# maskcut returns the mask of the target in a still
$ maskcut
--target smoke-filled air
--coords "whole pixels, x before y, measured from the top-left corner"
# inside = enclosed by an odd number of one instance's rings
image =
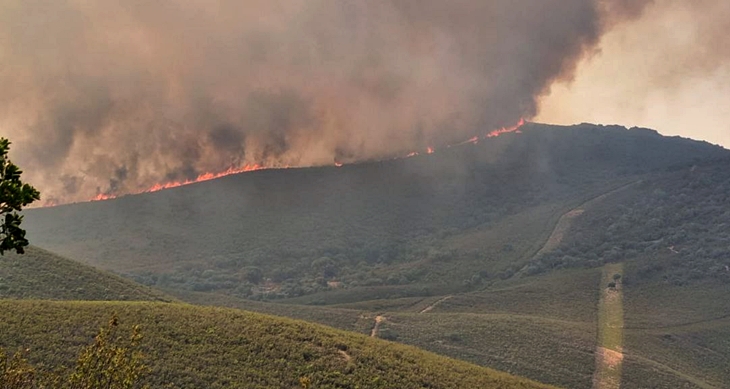
[[[28,180],[40,189],[48,205],[139,192],[200,176],[257,167],[286,167],[330,165],[397,156],[464,140],[536,116],[539,102],[554,82],[571,80],[579,61],[595,51],[602,35],[625,20],[639,17],[648,1],[600,0],[224,0],[154,1],[132,0],[3,0],[0,7],[0,134],[14,140],[12,159],[25,169]]]

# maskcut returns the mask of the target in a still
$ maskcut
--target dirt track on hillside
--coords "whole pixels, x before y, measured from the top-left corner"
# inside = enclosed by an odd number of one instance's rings
[[[376,316],[374,320],[375,320],[373,327],[371,331],[371,337],[378,337],[378,335],[381,323],[385,321],[386,317],[381,315],[377,315],[379,316]]]

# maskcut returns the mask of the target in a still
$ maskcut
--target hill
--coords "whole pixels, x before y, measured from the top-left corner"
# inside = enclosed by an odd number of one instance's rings
[[[730,163],[727,150],[680,138],[665,138],[649,130],[584,125],[569,127],[527,125],[522,132],[407,159],[328,168],[261,171],[165,191],[102,202],[28,211],[29,234],[39,243],[107,269],[126,274],[187,301],[207,305],[222,305],[303,319],[392,340],[544,382],[571,388],[590,388],[597,377],[618,382],[625,388],[726,388],[730,351],[727,347],[729,296],[727,262]]]
[[[99,267],[131,276],[145,284],[176,290],[211,291],[239,297],[259,299],[307,297],[301,301],[324,303],[352,302],[361,299],[436,295],[472,290],[494,280],[510,277],[524,266],[541,247],[562,214],[584,202],[658,171],[728,154],[725,149],[680,138],[666,138],[648,130],[593,126],[560,127],[529,124],[518,134],[508,134],[487,141],[454,147],[407,159],[335,167],[252,172],[170,190],[107,201],[30,210],[26,214],[26,226],[37,244]]]
[[[145,336],[141,344],[146,353],[151,372],[148,377],[154,387],[199,388],[297,388],[302,377],[310,378],[313,388],[336,388],[351,387],[374,388],[548,388],[548,386],[404,346],[303,322],[232,310],[173,304],[147,303],[0,301],[4,319],[0,324],[0,344],[10,349],[31,348],[31,356],[47,364],[68,363],[80,346],[91,341],[97,329],[115,311],[127,330],[133,324],[141,324]]]
[[[86,300],[90,301],[103,300],[111,301],[118,300],[145,301],[171,301],[175,299],[161,292],[126,279],[65,258],[36,247],[28,247],[24,256],[13,253],[7,253],[0,258],[0,299],[74,300]]]

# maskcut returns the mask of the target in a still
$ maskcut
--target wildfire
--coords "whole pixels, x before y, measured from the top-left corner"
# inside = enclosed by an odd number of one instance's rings
[[[266,169],[264,166],[257,164],[248,164],[241,168],[230,168],[225,171],[217,173],[204,173],[193,179],[156,184],[146,190],[141,191],[140,193],[148,193],[157,192],[165,189],[169,189],[191,184],[208,181],[223,177],[230,175]],[[117,198],[117,196],[113,194],[99,194],[90,201],[103,201]],[[281,167],[283,168],[289,168],[288,167]]]
[[[164,183],[155,185],[144,192],[147,193],[156,192],[161,190],[173,188],[191,184],[201,182],[208,181],[230,175],[266,169],[264,166],[257,164],[252,165],[246,165],[241,168],[230,168],[224,172],[216,173],[204,173],[200,175],[195,179],[182,181]]]
[[[112,199],[116,198],[116,196],[115,195],[105,194],[99,193],[101,194],[97,194],[91,201],[100,201]]]
[[[520,119],[520,121],[515,126],[511,127],[504,127],[500,129],[496,130],[493,131],[487,134],[485,138],[491,138],[496,137],[503,134],[512,132],[521,133],[520,128],[525,125],[525,121],[524,119]]]
[[[230,175],[261,170],[268,169],[282,169],[289,168],[288,166],[282,167],[268,167],[258,164],[248,164],[239,168],[232,167],[222,172],[216,173],[203,173],[194,179],[156,184],[150,188],[139,193],[148,193],[157,192],[165,189],[169,189],[196,183],[212,180]],[[525,119],[521,119],[518,123],[511,127],[504,127],[500,129],[494,130],[481,137],[477,136],[457,144],[453,145],[446,145],[447,148],[471,143],[476,144],[482,139],[494,138],[507,133],[521,133],[520,129],[525,123]],[[100,193],[90,201],[102,201],[117,198],[117,195]],[[436,151],[434,147],[428,146],[425,151],[426,154],[432,154]],[[414,151],[402,157],[408,158],[420,155],[419,152]],[[335,160],[334,164],[337,168],[343,166],[343,163]]]

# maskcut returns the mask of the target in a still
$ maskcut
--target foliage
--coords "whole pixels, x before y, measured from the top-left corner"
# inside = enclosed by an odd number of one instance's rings
[[[478,289],[492,281],[512,277],[539,247],[539,242],[561,214],[589,198],[644,174],[725,154],[725,150],[703,143],[665,137],[646,131],[584,125],[569,128],[529,125],[519,134],[506,135],[483,142],[451,148],[426,156],[332,168],[293,169],[254,172],[162,192],[126,197],[117,200],[34,210],[26,214],[28,227],[42,246],[108,270],[124,272],[143,284],[169,289],[220,293],[257,300],[288,299],[312,296],[307,302],[330,301],[329,295],[350,295],[332,301],[342,303],[370,297],[371,292],[383,293],[382,297],[428,296],[444,285],[456,291]]]
[[[132,332],[126,344],[122,343],[122,339],[114,336],[114,332],[118,325],[118,319],[115,313],[110,320],[107,327],[101,329],[93,344],[84,349],[78,359],[75,371],[68,378],[65,388],[72,389],[94,389],[98,388],[125,389],[146,388],[141,379],[148,370],[143,361],[143,356],[137,349],[142,338],[140,327],[136,325],[132,327]]]
[[[622,281],[627,284],[660,280],[680,286],[709,279],[730,284],[730,160],[725,159],[692,166],[652,176],[641,183],[588,209],[579,219],[560,248],[535,260],[531,266],[544,271],[566,267],[599,266],[606,263],[622,261],[635,261],[650,257],[637,272]]]
[[[150,301],[173,301],[173,298],[153,289],[123,278],[59,256],[36,247],[30,246],[22,257],[18,254],[8,252],[0,263],[0,298],[68,300],[127,300]]]
[[[75,368],[67,374],[62,370],[54,371],[39,371],[28,362],[20,351],[8,358],[0,348],[0,389],[97,389],[101,388],[112,389],[143,389],[149,387],[142,384],[142,377],[148,371],[143,362],[143,355],[137,350],[142,337],[139,326],[134,326],[130,337],[126,340],[116,335],[118,324],[118,317],[114,313],[107,326],[100,329],[92,344],[84,348],[79,355]]]
[[[625,335],[625,349],[629,351],[624,367],[624,380],[621,387],[632,388],[668,388],[726,387],[730,379],[730,316],[730,290],[727,285],[709,278],[681,286],[666,282],[635,282],[624,287]],[[636,279],[637,273],[650,259],[645,259],[627,264],[624,278]]]
[[[29,243],[25,237],[26,233],[20,226],[23,218],[19,213],[24,207],[40,199],[40,194],[35,188],[21,181],[22,172],[19,167],[11,162],[8,155],[11,142],[4,138],[0,138],[0,218],[2,222],[0,226],[0,255],[12,250],[22,254]]]
[[[549,387],[528,380],[440,356],[411,347],[303,322],[234,310],[159,303],[0,301],[0,307],[4,320],[0,321],[0,344],[10,349],[24,345],[32,350],[31,362],[43,361],[48,365],[68,363],[80,339],[86,339],[93,332],[95,318],[107,317],[110,311],[116,312],[127,321],[138,323],[145,328],[145,337],[139,341],[139,349],[145,353],[150,370],[146,380],[152,387],[199,388],[288,388],[301,386],[300,378],[308,377],[312,388],[326,389],[343,388],[483,388],[508,389]],[[131,332],[131,327],[121,324],[119,329]]]
[[[0,347],[0,388],[5,389],[34,389],[35,370],[27,361],[23,356],[23,354],[20,350],[11,356],[6,355],[3,349]]]

